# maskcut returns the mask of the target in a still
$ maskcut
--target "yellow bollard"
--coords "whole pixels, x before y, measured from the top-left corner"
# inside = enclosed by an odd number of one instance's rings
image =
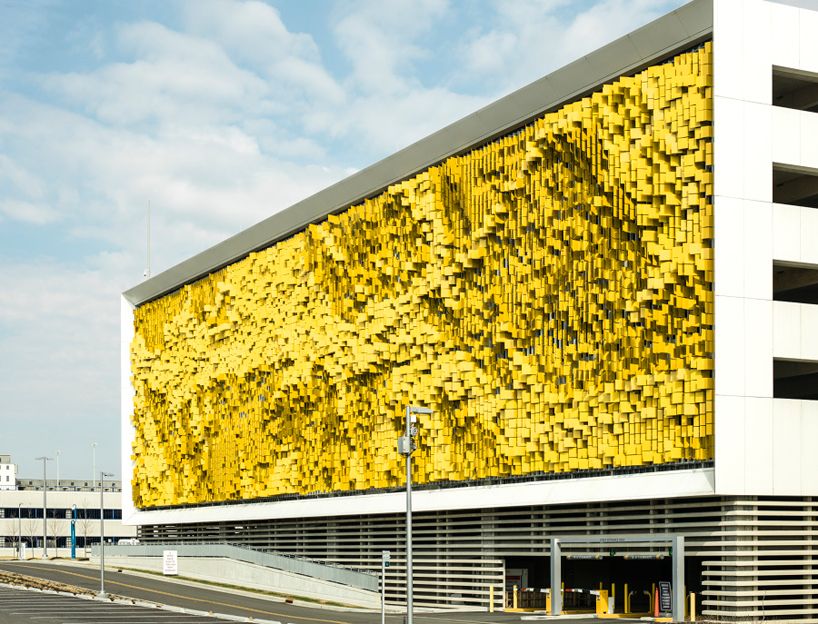
[[[630,613],[630,599],[628,589],[628,584],[625,582],[623,592],[623,608],[626,615]]]
[[[696,595],[692,591],[689,595],[689,619],[692,623],[696,621]]]
[[[518,589],[517,585],[513,585],[513,609],[517,609],[518,607]]]
[[[651,587],[651,591],[649,601],[649,613],[652,614],[654,613],[654,601],[656,594],[656,587],[655,583],[652,583]]]
[[[489,612],[492,613],[494,612],[494,586],[490,584],[489,591]]]

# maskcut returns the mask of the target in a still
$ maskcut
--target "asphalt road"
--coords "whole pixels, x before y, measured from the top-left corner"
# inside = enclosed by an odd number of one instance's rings
[[[0,586],[0,624],[91,624],[165,624],[217,624],[225,622],[218,619],[171,612],[158,609],[111,603],[68,596],[50,594],[21,589],[11,589]]]
[[[251,597],[224,590],[205,588],[198,585],[188,585],[162,579],[106,570],[106,590],[111,594],[204,612],[276,621],[286,624],[379,624],[380,613],[349,612],[293,605],[264,598]],[[34,561],[24,562],[8,561],[0,563],[0,570],[8,571],[95,590],[99,588],[98,572],[85,567]],[[418,624],[478,624],[502,622],[521,622],[521,614],[456,612],[429,614],[415,612],[414,621]],[[0,624],[24,622],[22,615],[7,620],[7,607],[0,602]],[[143,622],[138,615],[116,618],[116,624]],[[403,622],[403,614],[387,614],[387,624],[399,624]],[[26,591],[32,604],[49,595]],[[96,618],[83,620],[58,620],[64,622],[92,621],[99,624],[107,618]],[[33,619],[33,623],[51,624],[59,619]],[[161,612],[152,610],[153,617]],[[572,624],[579,624],[578,620],[572,620]],[[213,621],[201,618],[197,621]]]

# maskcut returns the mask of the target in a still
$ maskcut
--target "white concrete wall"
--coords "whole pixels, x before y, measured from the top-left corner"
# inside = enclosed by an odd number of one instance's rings
[[[49,547],[48,552],[48,558],[71,559],[71,547],[54,549],[53,547]],[[14,560],[18,558],[18,552],[16,547],[10,548],[0,548],[0,559],[10,559]],[[25,560],[38,560],[42,558],[42,549],[26,547]],[[80,546],[76,550],[76,558],[80,560],[88,558],[91,552],[90,546],[86,553]]]
[[[132,422],[134,391],[131,381],[130,348],[134,337],[134,307],[122,296],[121,300],[120,337],[120,394],[121,460],[122,506],[122,518],[127,523],[135,523],[134,517],[136,510],[133,503],[132,486],[133,471],[132,448],[135,437],[135,429]]]
[[[818,12],[763,0],[715,0],[714,9],[715,324],[715,361],[716,491],[721,494],[818,495],[818,471],[803,442],[815,433],[816,403],[773,399],[773,357],[804,357],[815,352],[818,306],[772,302],[772,260],[818,263],[818,210],[772,204],[772,163],[818,168],[818,114],[772,107],[772,70],[774,65],[818,73]]]
[[[714,474],[712,469],[696,469],[640,473],[636,474],[546,481],[419,491],[413,492],[413,508],[415,512],[482,508],[489,504],[498,507],[514,507],[543,504],[557,504],[614,500],[649,500],[655,498],[711,495],[714,490]],[[405,494],[401,492],[378,494],[343,496],[328,500],[323,498],[231,505],[219,505],[189,509],[152,510],[135,512],[128,521],[144,524],[158,524],[273,519],[391,513],[405,511]]]
[[[0,490],[16,490],[17,467],[16,464],[10,463],[0,463]]]
[[[243,562],[220,558],[178,557],[178,572],[179,576],[211,582],[238,586],[317,600],[323,600],[341,603],[348,605],[374,608],[380,606],[380,596],[378,592],[361,589]],[[162,572],[162,557],[113,557],[105,555],[106,569],[119,567]],[[91,560],[98,562],[98,557]]]

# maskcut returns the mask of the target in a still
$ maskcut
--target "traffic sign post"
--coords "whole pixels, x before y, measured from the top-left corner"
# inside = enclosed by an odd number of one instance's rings
[[[382,553],[381,587],[381,624],[385,624],[385,589],[386,569],[389,565],[391,557],[391,552],[385,549]]]

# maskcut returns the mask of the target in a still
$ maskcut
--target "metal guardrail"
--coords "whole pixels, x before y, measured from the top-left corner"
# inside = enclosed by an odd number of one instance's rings
[[[179,557],[193,557],[226,558],[302,575],[371,591],[378,591],[379,587],[378,577],[371,573],[334,566],[286,555],[260,551],[225,543],[213,543],[209,544],[151,544],[129,545],[106,545],[106,556],[162,557],[164,550],[176,550]],[[99,545],[92,545],[92,556],[99,556]]]

